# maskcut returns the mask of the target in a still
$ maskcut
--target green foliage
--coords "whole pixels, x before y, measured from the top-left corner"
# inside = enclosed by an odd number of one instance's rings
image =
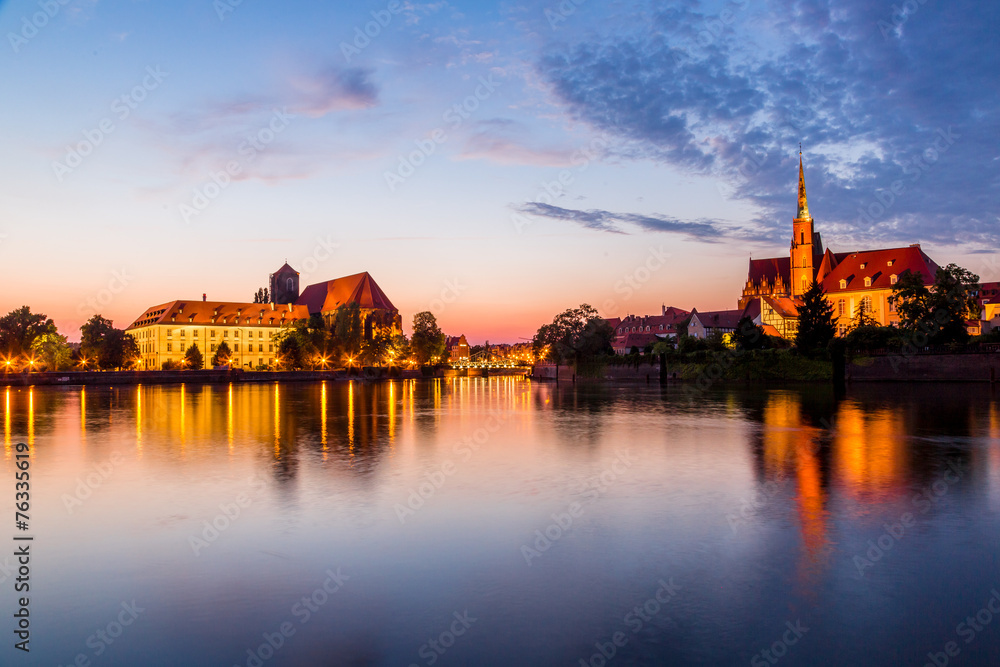
[[[979,318],[980,309],[975,298],[975,292],[978,288],[979,276],[954,264],[937,269],[934,283],[929,288],[924,285],[922,275],[907,271],[900,275],[890,300],[894,303],[900,318],[900,326],[913,337],[918,333],[926,335],[929,343],[935,345],[966,343],[969,337],[965,323],[967,319]]]
[[[391,336],[385,331],[380,329],[374,332],[371,340],[365,342],[362,349],[362,357],[366,364],[373,366],[382,366],[388,358],[388,354],[392,348],[393,340]]]
[[[848,329],[848,333],[852,332],[859,328],[876,328],[880,326],[879,322],[870,312],[865,300],[861,300],[858,304],[855,314]]]
[[[765,334],[762,326],[755,324],[751,318],[744,316],[738,321],[736,329],[733,333],[731,339],[733,344],[736,349],[745,351],[752,350],[767,349],[771,346],[770,337]]]
[[[188,370],[199,370],[203,368],[204,364],[203,356],[196,342],[194,343],[185,351],[185,365]]]
[[[0,319],[0,350],[9,356],[18,356],[29,352],[35,340],[45,334],[57,334],[55,323],[43,314],[33,314],[27,305],[12,311]]]
[[[410,341],[411,352],[416,361],[422,365],[434,360],[440,360],[444,358],[446,350],[446,337],[437,324],[435,316],[430,311],[423,311],[414,315],[413,322],[413,331]]]
[[[269,303],[269,288],[260,288],[255,294],[253,303]]]
[[[179,366],[180,366],[176,360],[168,359],[162,363],[161,368],[162,370],[167,371],[178,370]]]
[[[598,313],[595,309],[587,304],[582,304],[578,308],[568,309],[554,318],[552,323],[543,325],[538,330],[533,340],[533,351],[538,358],[547,350],[547,358],[556,363],[567,361],[578,362],[613,353],[611,347],[611,342],[614,337],[614,330]]]
[[[282,329],[277,335],[275,339],[278,344],[279,353],[292,352],[293,356],[290,360],[294,363],[296,368],[305,367],[315,368],[323,366],[322,359],[331,357],[333,351],[332,334],[327,328],[321,315],[313,314],[306,320],[297,320],[291,325]]]
[[[278,340],[278,362],[281,368],[285,370],[294,370],[303,368],[303,357],[302,352],[298,338],[293,335],[283,335]]]
[[[336,352],[345,358],[356,358],[361,352],[364,334],[359,305],[355,301],[341,306],[335,312],[332,327],[332,344]]]
[[[46,370],[53,371],[64,369],[70,366],[71,350],[66,337],[54,332],[47,332],[36,337],[31,346],[31,351],[42,363]]]
[[[131,366],[133,361],[140,356],[139,348],[134,338],[123,330],[115,328],[112,321],[97,314],[89,319],[81,328],[81,354],[86,358],[95,360],[98,367],[105,370],[123,369]]]
[[[803,305],[799,308],[798,327],[795,342],[797,349],[807,353],[826,348],[834,336],[836,331],[833,314],[834,310],[832,305],[826,298],[820,285],[815,280],[803,295]]]
[[[869,324],[858,326],[853,326],[844,339],[846,350],[872,350],[890,347],[898,347],[902,345],[900,337],[900,330],[893,327],[884,327],[877,324]]]
[[[682,354],[686,354],[698,352],[719,351],[725,350],[726,348],[722,335],[717,332],[713,332],[709,337],[702,339],[687,335],[680,336],[678,340],[678,349]]]
[[[210,363],[213,367],[220,366],[226,366],[231,365],[231,360],[232,352],[227,342],[223,341],[218,345]]]

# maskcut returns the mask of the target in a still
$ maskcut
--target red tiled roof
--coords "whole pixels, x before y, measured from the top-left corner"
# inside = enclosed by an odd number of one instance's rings
[[[764,259],[749,259],[748,279],[751,283],[758,284],[763,280],[769,283],[774,283],[779,276],[785,285],[790,285],[790,256]]]
[[[767,335],[777,337],[781,337],[780,333],[774,326],[767,324],[762,325],[763,332]]]
[[[295,304],[307,306],[310,313],[327,312],[335,310],[342,305],[355,302],[363,309],[377,309],[395,311],[396,309],[385,294],[368,273],[364,272],[358,274],[310,285],[303,290]]]
[[[789,297],[779,297],[761,296],[780,316],[788,318],[791,317],[798,317],[798,301]]]
[[[750,301],[742,312],[741,317],[747,317],[752,320],[756,319],[760,315],[761,311],[760,300],[755,298]]]
[[[636,332],[621,336],[616,339],[613,344],[613,348],[628,350],[634,346],[642,350],[648,345],[655,343],[660,340],[652,333],[640,333]]]
[[[150,307],[134,322],[127,329],[133,329],[156,324],[175,324],[181,326],[207,325],[226,326],[280,326],[289,324],[300,319],[309,319],[310,312],[302,305],[248,303],[244,302],[220,302],[196,300],[178,300]]]
[[[870,289],[891,289],[891,275],[899,275],[908,270],[922,275],[926,285],[933,283],[938,266],[920,249],[919,245],[906,247],[866,251],[851,253],[841,253],[836,256],[839,262],[822,281],[823,290],[828,293],[832,293]],[[865,286],[865,277],[871,277],[871,286]],[[841,280],[847,281],[842,289],[840,284]]]

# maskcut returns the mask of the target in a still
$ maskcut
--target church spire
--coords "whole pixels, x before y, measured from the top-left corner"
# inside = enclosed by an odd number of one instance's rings
[[[802,158],[801,145],[800,143],[800,165],[798,191],[798,200],[797,219],[809,219],[810,216],[808,208],[806,191],[804,179],[804,175]]]

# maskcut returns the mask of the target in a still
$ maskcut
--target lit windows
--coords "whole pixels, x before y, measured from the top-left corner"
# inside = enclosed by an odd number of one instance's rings
[[[864,284],[866,287],[870,287],[872,283],[872,281],[871,277],[865,277],[864,280]]]
[[[847,285],[847,283],[846,279],[842,279],[839,281],[839,285],[840,289],[846,289]]]
[[[846,311],[846,304],[844,299],[838,299],[838,316],[843,317]]]
[[[897,274],[892,274],[890,277],[890,284],[893,285],[897,284],[898,278]]]

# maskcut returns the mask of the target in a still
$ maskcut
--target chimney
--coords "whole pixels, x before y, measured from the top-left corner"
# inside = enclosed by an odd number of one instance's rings
[[[203,302],[206,302],[207,300],[207,294],[205,293],[203,293]]]
[[[665,316],[666,312],[666,309],[665,304],[661,304],[661,316]]]

